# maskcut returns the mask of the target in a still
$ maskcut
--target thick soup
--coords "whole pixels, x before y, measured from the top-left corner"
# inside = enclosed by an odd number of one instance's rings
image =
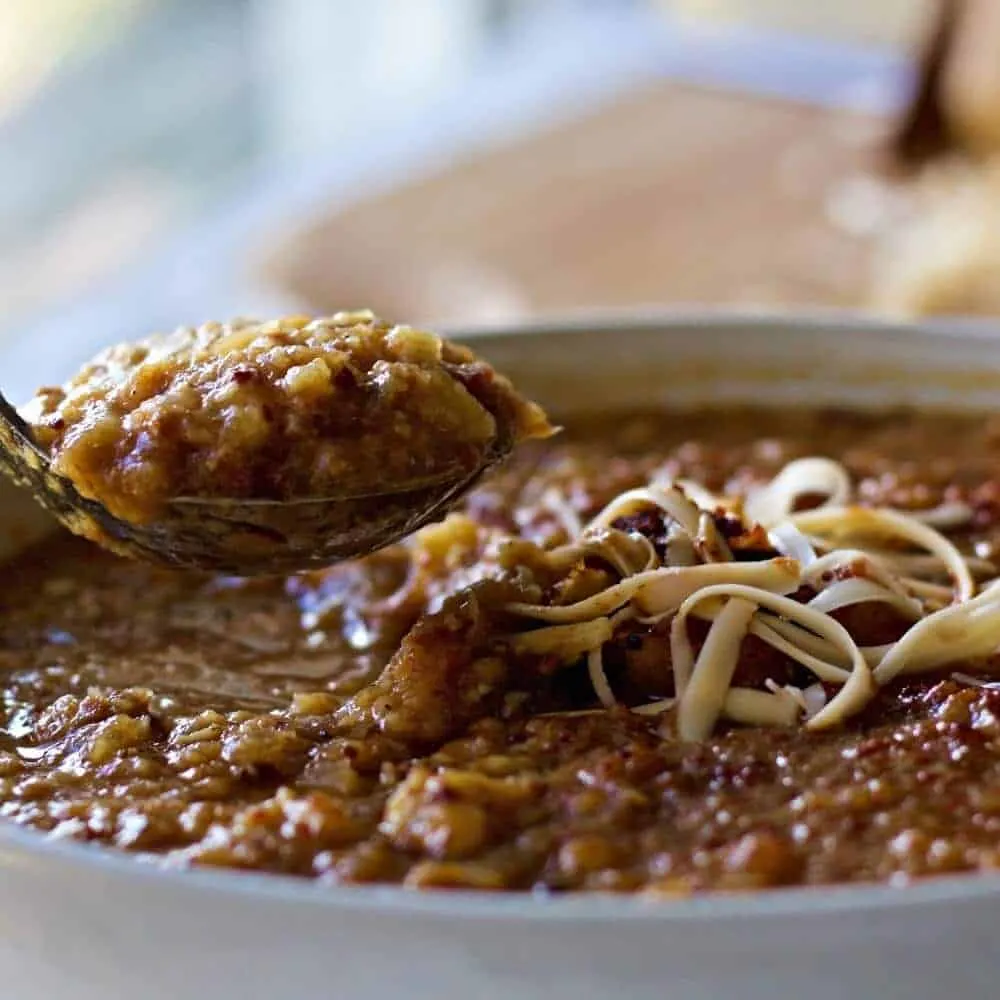
[[[1000,660],[1000,568],[1000,420],[928,414],[740,411],[638,413],[577,423],[556,439],[528,444],[445,522],[365,560],[295,577],[246,580],[191,576],[122,560],[63,535],[20,557],[0,587],[0,688],[3,694],[0,811],[7,820],[69,838],[160,856],[165,862],[288,873],[336,883],[383,882],[419,887],[687,892],[875,880],[1000,867],[1000,682]]]
[[[541,409],[518,396],[510,383],[468,350],[429,332],[386,322],[365,311],[318,318],[295,316],[264,322],[241,320],[185,329],[104,350],[64,386],[40,389],[25,411],[36,440],[50,455],[53,470],[71,481],[83,496],[101,501],[113,515],[142,524],[157,520],[175,497],[283,500],[352,496],[375,497],[417,485],[467,477],[483,466],[484,456],[498,440],[511,442],[552,433]]]

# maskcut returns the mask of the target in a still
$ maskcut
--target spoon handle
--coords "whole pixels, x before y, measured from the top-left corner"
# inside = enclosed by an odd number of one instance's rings
[[[28,448],[35,452],[42,460],[46,457],[35,441],[28,425],[0,390],[0,443],[5,448],[12,444],[19,449]]]
[[[30,488],[35,488],[47,465],[47,461],[34,441],[26,423],[6,397],[0,391],[0,462],[11,477],[17,482]]]

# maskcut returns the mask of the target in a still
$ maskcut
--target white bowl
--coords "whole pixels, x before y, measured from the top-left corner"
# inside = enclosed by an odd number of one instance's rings
[[[210,871],[174,871],[102,849],[50,841],[0,823],[0,996],[165,1000],[192,998],[338,997],[347,1000],[493,998],[601,1000],[705,1000],[807,997],[811,1000],[984,997],[995,991],[995,927],[1000,925],[1000,875],[931,879],[902,889],[878,886],[708,896],[686,901],[652,902],[631,898],[497,896],[473,893],[420,893],[392,888],[321,888],[303,880]],[[806,320],[702,316],[591,321],[477,335],[478,350],[557,411],[661,401],[686,402],[724,398],[778,403],[799,400],[860,405],[933,402],[963,407],[1000,406],[1000,343],[982,330],[909,329],[835,317]],[[45,527],[23,496],[5,485],[0,492],[0,551],[4,553]]]

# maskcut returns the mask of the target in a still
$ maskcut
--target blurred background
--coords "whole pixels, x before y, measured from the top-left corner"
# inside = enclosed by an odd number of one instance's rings
[[[873,308],[885,311],[993,311],[990,295],[950,290],[946,273],[972,251],[990,257],[981,232],[955,235],[955,190],[982,187],[982,172],[900,171],[890,147],[920,82],[919,56],[943,14],[937,0],[327,0],[2,0],[0,16],[0,337],[5,379],[63,376],[102,343],[184,323],[238,314],[369,306],[391,318],[463,326],[592,309],[699,303],[767,308]],[[926,260],[949,212],[948,261]]]

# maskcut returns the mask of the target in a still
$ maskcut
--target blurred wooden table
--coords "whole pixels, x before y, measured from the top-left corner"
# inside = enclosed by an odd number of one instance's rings
[[[271,279],[316,311],[368,305],[389,317],[442,322],[494,321],[592,308],[699,303],[773,306],[861,306],[866,302],[869,259],[865,197],[871,194],[885,122],[855,114],[661,82],[548,132],[533,135],[377,197],[329,213],[284,236],[265,268]]]

